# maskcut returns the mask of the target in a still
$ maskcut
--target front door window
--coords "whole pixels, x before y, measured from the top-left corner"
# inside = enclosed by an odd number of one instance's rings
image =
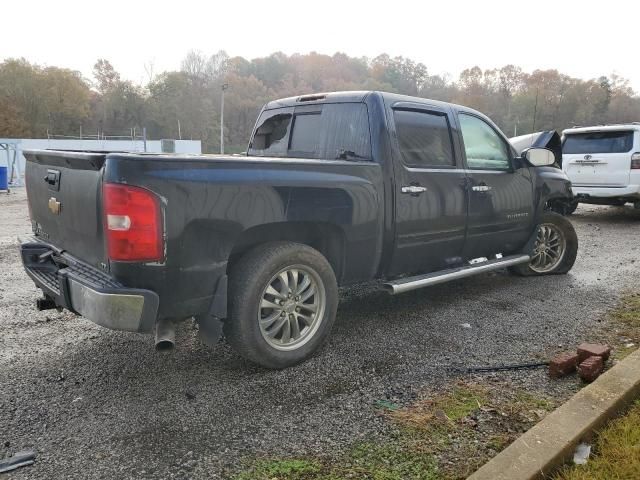
[[[460,113],[459,117],[464,144],[468,168],[472,169],[491,170],[509,170],[510,166],[509,154],[509,150],[505,142],[495,131],[492,127],[483,120],[475,116]]]

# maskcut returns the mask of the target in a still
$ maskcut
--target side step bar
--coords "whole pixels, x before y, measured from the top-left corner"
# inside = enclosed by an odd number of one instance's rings
[[[530,256],[521,254],[519,255],[513,255],[476,264],[444,270],[427,274],[410,277],[384,283],[383,286],[389,293],[393,295],[425,287],[471,276],[482,273],[500,269],[519,264],[530,262]]]

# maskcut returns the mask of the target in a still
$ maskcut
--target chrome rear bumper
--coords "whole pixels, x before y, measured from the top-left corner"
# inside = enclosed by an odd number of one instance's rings
[[[54,301],[56,306],[70,310],[88,319],[97,324],[110,329],[138,332],[151,332],[155,326],[159,301],[157,294],[151,290],[126,288],[101,271],[83,263],[52,245],[43,242],[33,236],[20,240],[21,255],[24,267],[28,275],[47,297]]]

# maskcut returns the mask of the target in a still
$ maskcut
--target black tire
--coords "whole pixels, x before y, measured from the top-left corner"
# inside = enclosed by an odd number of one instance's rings
[[[316,250],[308,246],[292,242],[272,242],[255,248],[245,254],[231,269],[229,279],[229,317],[224,324],[224,333],[229,343],[245,358],[266,368],[280,369],[292,366],[309,358],[324,342],[328,336],[335,319],[338,301],[338,290],[334,271],[324,256]],[[283,300],[273,297],[274,302],[284,302],[278,310],[261,307],[263,299],[268,287],[278,280],[277,274],[283,271],[286,278],[294,283],[291,271],[300,272],[301,276],[308,275],[316,285],[317,290],[322,291],[324,298],[311,295],[314,303],[319,301],[325,305],[321,316],[319,312],[307,314],[314,318],[312,326],[298,322],[298,315],[292,311],[291,305],[284,306],[285,302],[294,302],[293,298]],[[287,344],[276,346],[271,344],[278,342],[277,337],[267,340],[258,320],[265,310],[270,314],[276,315],[274,325],[283,322],[293,325],[294,318],[297,325],[303,328],[296,333],[307,332],[298,345],[286,350],[278,348],[287,348]],[[287,326],[289,334],[293,331],[293,326]],[[288,285],[283,283],[279,285],[285,290]],[[276,314],[282,314],[284,318],[280,319]],[[301,311],[295,306],[295,312]],[[299,302],[294,305],[305,305]],[[287,314],[283,309],[289,309]],[[296,301],[301,297],[295,296]]]
[[[528,264],[523,264],[510,267],[510,271],[516,275],[525,276],[533,276],[559,274],[565,274],[570,271],[574,264],[577,255],[578,247],[578,238],[572,223],[565,217],[557,213],[548,211],[543,213],[537,228],[538,229],[545,225],[550,225],[554,227],[563,235],[565,243],[565,247],[560,260],[547,271],[538,271],[532,267],[533,260]],[[537,240],[534,249],[538,246]]]
[[[626,205],[627,201],[625,200],[616,200],[611,203],[611,206],[618,207],[623,207]]]

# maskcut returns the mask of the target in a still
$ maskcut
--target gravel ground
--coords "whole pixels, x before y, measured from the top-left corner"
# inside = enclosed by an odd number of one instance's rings
[[[39,293],[21,268],[15,237],[30,232],[25,194],[21,189],[0,197],[0,458],[29,447],[37,450],[37,463],[7,475],[8,479],[41,478],[229,478],[232,472],[257,455],[334,454],[358,438],[384,436],[388,428],[373,406],[377,400],[386,399],[402,403],[412,400],[420,392],[456,378],[450,366],[487,365],[534,361],[594,336],[603,314],[626,288],[636,287],[640,272],[639,250],[640,210],[582,205],[571,218],[577,228],[580,248],[576,265],[570,275],[544,278],[518,278],[499,272],[392,297],[367,287],[344,291],[332,337],[319,354],[303,365],[284,371],[266,371],[248,364],[223,343],[213,350],[199,343],[193,324],[183,323],[177,335],[177,349],[169,355],[155,353],[151,336],[110,331],[69,313],[37,312],[33,303]],[[529,389],[560,394],[575,387],[566,382],[550,382],[543,371],[500,374]]]

